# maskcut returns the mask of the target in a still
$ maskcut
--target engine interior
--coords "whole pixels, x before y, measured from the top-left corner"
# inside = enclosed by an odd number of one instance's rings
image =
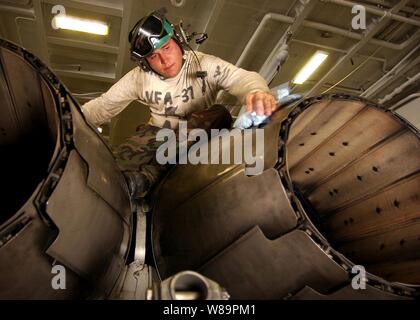
[[[420,284],[420,172],[418,166],[420,155],[420,141],[416,130],[406,125],[398,117],[363,100],[355,101],[337,98],[337,100],[326,100],[315,102],[295,118],[291,126],[286,146],[287,154],[287,169],[296,190],[305,204],[314,223],[333,247],[354,262],[365,266],[368,271],[391,281],[415,284]]]
[[[52,94],[51,89],[30,64],[19,56],[4,48],[0,48],[0,100],[2,104],[0,111],[0,171],[3,194],[0,206],[0,224],[4,222],[20,209],[48,172],[48,168],[53,156],[59,137],[58,117],[56,106],[57,102]]]

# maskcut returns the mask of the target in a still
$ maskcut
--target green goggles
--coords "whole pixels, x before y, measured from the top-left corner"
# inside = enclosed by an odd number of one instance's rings
[[[174,30],[170,23],[165,19],[163,19],[155,15],[151,15],[139,22],[137,26],[133,29],[134,34],[131,40],[131,54],[139,58],[144,58],[150,55],[154,50],[158,49],[170,39],[174,34]]]

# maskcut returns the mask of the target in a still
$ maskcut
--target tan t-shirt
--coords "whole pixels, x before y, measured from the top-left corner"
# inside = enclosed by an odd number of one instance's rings
[[[243,104],[247,93],[258,91],[270,92],[265,80],[257,73],[244,70],[214,56],[198,52],[196,53],[201,65],[201,70],[196,58],[190,50],[185,53],[185,61],[182,68],[177,76],[166,79],[153,72],[145,72],[139,67],[132,69],[106,92],[99,97],[84,104],[81,109],[88,121],[95,125],[99,125],[115,116],[119,113],[134,100],[139,100],[150,107],[151,116],[149,124],[159,127],[169,127],[175,130],[178,126],[178,121],[183,119],[194,111],[202,110],[213,105],[216,101],[217,93],[221,90],[225,90],[239,99]],[[195,75],[198,70],[207,71],[207,75],[204,79],[206,88],[204,94],[202,93],[203,81]]]

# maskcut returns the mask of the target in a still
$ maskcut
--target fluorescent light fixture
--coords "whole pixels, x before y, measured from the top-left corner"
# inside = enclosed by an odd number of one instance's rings
[[[58,15],[53,18],[53,27],[57,28],[77,31],[84,32],[101,35],[107,35],[109,32],[109,26],[103,22],[91,20],[87,20],[69,16],[65,15]]]
[[[324,61],[327,57],[328,55],[329,54],[323,51],[317,51],[295,77],[293,81],[294,84],[301,84],[307,80],[312,74]]]

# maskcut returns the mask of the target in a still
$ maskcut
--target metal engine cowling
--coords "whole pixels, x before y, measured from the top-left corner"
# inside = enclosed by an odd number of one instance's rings
[[[264,127],[265,133],[264,172],[256,176],[245,176],[244,165],[186,165],[175,168],[161,186],[156,198],[152,230],[154,256],[161,277],[166,278],[183,269],[197,270],[226,288],[233,299],[385,299],[412,298],[418,296],[420,232],[420,147],[419,132],[398,116],[367,101],[352,96],[332,94],[305,100],[291,110],[279,110]],[[351,284],[355,265],[362,265],[367,272],[366,289],[355,290]]]
[[[131,234],[131,207],[124,178],[117,168],[111,152],[92,127],[87,124],[76,102],[57,78],[41,61],[25,50],[5,40],[0,40],[0,132],[2,198],[0,208],[0,299],[59,299],[97,297],[107,297],[124,268]],[[53,269],[57,264],[65,268],[65,290],[55,290],[52,285]]]

